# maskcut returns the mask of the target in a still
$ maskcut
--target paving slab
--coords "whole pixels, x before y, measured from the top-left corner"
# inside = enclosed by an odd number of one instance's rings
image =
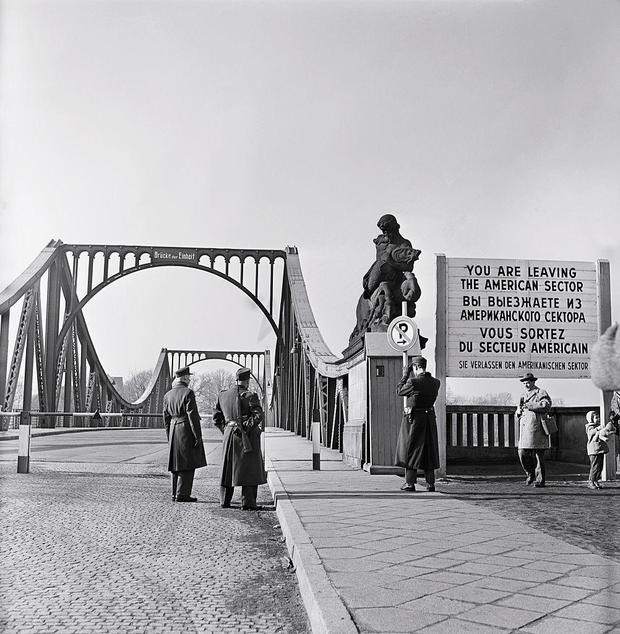
[[[272,489],[279,500],[290,501],[288,511],[295,514],[307,544],[321,563],[332,592],[331,601],[339,600],[349,616],[337,625],[324,615],[316,632],[481,632],[523,631],[540,632],[558,630],[576,632],[588,625],[593,633],[615,628],[620,584],[620,559],[611,557],[589,533],[579,546],[554,531],[544,531],[512,513],[519,504],[521,482],[501,480],[511,491],[512,506],[502,506],[498,512],[490,508],[498,498],[497,490],[466,498],[463,480],[451,494],[450,478],[437,484],[438,492],[403,493],[399,489],[403,479],[393,475],[374,476],[343,464],[337,451],[321,448],[321,470],[312,470],[312,443],[289,432],[269,428],[266,434],[267,460],[271,479],[278,479]],[[570,501],[573,494],[569,480],[562,480],[563,494]],[[558,498],[550,495],[554,483],[541,490],[554,504]],[[320,613],[323,607],[315,600],[312,608]],[[607,493],[617,496],[619,488]]]
[[[609,627],[605,625],[594,623],[549,616],[541,619],[535,623],[524,627],[522,631],[534,634],[606,634],[610,632]]]

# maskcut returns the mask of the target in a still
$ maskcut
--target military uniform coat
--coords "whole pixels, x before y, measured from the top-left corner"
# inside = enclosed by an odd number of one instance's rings
[[[532,390],[526,391],[525,395],[521,397],[520,402],[521,414],[519,418],[520,428],[520,433],[518,447],[520,449],[547,449],[549,445],[548,437],[545,433],[542,426],[542,416],[550,411],[552,403],[551,399],[546,391],[535,386]]]
[[[441,382],[426,372],[417,377],[412,374],[402,378],[398,385],[397,390],[397,395],[407,397],[406,406],[412,411],[404,413],[398,436],[396,448],[395,465],[411,469],[420,469],[426,471],[437,469],[439,465],[438,439],[435,413],[433,407]]]
[[[164,424],[169,443],[169,457],[168,470],[172,472],[190,470],[206,466],[207,464],[203,443],[199,416],[194,392],[182,383],[178,383],[164,395],[163,410]]]
[[[260,444],[264,415],[257,394],[239,386],[220,392],[214,412],[213,419],[214,423],[224,435],[221,478],[220,486],[248,486],[264,484],[267,480]],[[244,440],[241,434],[245,434],[246,449],[244,451]]]

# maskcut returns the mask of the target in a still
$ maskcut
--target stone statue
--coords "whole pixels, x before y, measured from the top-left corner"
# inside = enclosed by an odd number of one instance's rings
[[[377,224],[382,233],[373,240],[376,247],[376,259],[363,278],[363,293],[358,302],[356,313],[357,323],[349,339],[349,346],[361,338],[366,331],[386,331],[389,323],[396,317],[402,314],[402,302],[407,301],[407,316],[414,317],[416,313],[416,303],[421,295],[421,291],[413,271],[413,267],[421,252],[413,247],[410,241],[403,237],[399,232],[400,226],[393,215],[387,214],[381,217]]]

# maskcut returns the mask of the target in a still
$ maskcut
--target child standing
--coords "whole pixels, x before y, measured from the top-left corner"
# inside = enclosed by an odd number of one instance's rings
[[[608,453],[609,449],[606,441],[613,432],[605,425],[601,425],[600,418],[598,411],[592,410],[586,414],[586,424],[585,428],[588,440],[587,447],[587,451],[591,464],[589,479],[587,483],[588,488],[593,489],[601,489],[600,479],[602,473],[604,458],[604,454]]]

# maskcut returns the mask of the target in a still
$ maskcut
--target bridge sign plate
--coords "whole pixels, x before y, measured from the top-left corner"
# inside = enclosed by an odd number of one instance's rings
[[[405,352],[415,347],[419,341],[419,335],[418,328],[414,320],[406,316],[399,316],[391,321],[387,330],[387,337],[389,345],[396,350],[400,352]]]

